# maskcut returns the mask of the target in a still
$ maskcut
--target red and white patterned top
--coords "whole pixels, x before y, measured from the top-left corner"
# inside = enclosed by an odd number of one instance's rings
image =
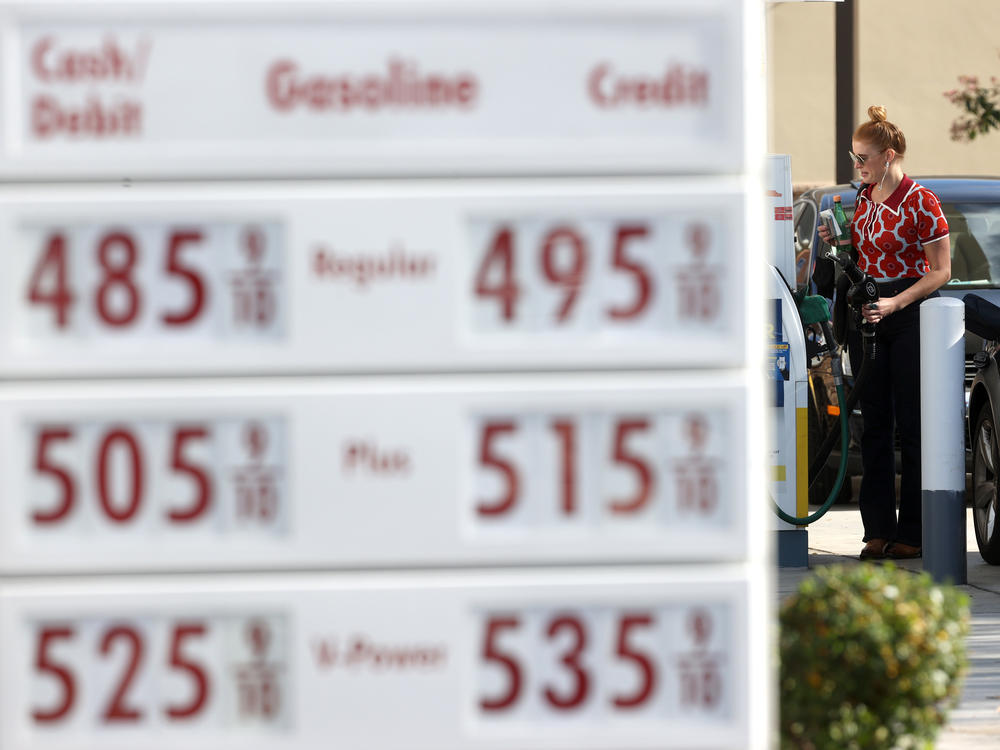
[[[859,193],[852,221],[852,241],[859,254],[859,267],[868,273],[877,281],[887,281],[924,276],[927,269],[927,259],[923,248],[925,244],[948,236],[949,228],[938,198],[933,192],[905,176],[895,191],[883,203],[876,203],[870,198],[873,185],[868,184]]]

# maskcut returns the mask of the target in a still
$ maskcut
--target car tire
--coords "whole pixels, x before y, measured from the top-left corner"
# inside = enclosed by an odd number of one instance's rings
[[[991,407],[989,402],[980,409],[975,425],[972,450],[972,508],[977,545],[984,561],[992,565],[1000,565],[1000,498],[998,494],[1000,474],[1000,437],[997,433]]]

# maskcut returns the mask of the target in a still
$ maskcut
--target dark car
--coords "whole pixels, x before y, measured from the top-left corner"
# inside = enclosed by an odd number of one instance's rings
[[[984,560],[993,565],[1000,565],[1000,524],[998,520],[1000,501],[998,494],[998,474],[1000,470],[1000,436],[997,432],[1000,422],[1000,369],[998,363],[1000,344],[995,340],[988,343],[985,351],[975,355],[979,366],[971,386],[969,398],[968,423],[970,428],[971,462],[971,500],[974,524],[978,547]],[[1000,329],[995,337],[1000,340]]]
[[[1000,178],[930,177],[913,177],[939,197],[949,223],[952,259],[952,278],[940,294],[960,298],[971,292],[1000,307]],[[852,216],[859,183],[816,188],[806,191],[795,201],[794,216],[799,285],[832,299],[836,277],[841,273],[838,265],[823,257],[829,248],[818,237],[818,212],[832,207],[834,195],[839,194],[848,217]],[[977,423],[984,406],[1000,408],[1000,378],[981,377],[974,382],[977,370],[973,360],[977,352],[982,352],[987,342],[971,332],[966,333],[966,381],[970,436],[967,467],[976,478],[975,453]],[[832,390],[821,368],[810,374],[810,459],[836,421]],[[850,499],[850,477],[861,473],[859,449],[861,414],[856,410],[850,415],[851,437],[848,473],[840,499]],[[835,447],[810,492],[810,502],[823,502],[828,495],[840,460],[839,450]],[[973,492],[987,492],[986,483],[995,475],[980,465],[982,482]],[[993,418],[986,426],[991,441],[993,425],[1000,425],[996,411],[991,411]],[[996,482],[990,485],[996,505]],[[994,347],[990,361],[995,363],[996,351]],[[990,521],[991,535],[994,523]]]

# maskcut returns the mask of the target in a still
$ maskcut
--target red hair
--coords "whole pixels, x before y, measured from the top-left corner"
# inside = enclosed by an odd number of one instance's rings
[[[891,147],[899,156],[905,155],[906,145],[905,136],[897,126],[886,119],[886,108],[877,104],[868,108],[868,115],[870,119],[857,127],[853,135],[853,139],[874,145],[881,152]]]

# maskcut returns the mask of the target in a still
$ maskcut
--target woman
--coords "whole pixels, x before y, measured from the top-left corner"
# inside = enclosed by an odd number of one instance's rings
[[[859,396],[864,424],[861,443],[863,471],[859,501],[865,533],[860,559],[921,557],[922,529],[921,519],[920,362],[919,304],[951,278],[949,229],[937,196],[905,175],[901,166],[907,143],[899,128],[887,120],[885,107],[873,106],[868,109],[869,120],[859,126],[853,134],[851,158],[864,184],[859,192],[851,227],[852,243],[858,254],[858,265],[878,282],[880,299],[861,312],[865,320],[875,324],[876,356]],[[863,354],[860,332],[853,330],[847,335],[853,373],[860,373]],[[902,462],[898,518],[896,513],[894,426],[899,430]],[[819,235],[828,243],[831,239],[824,226]]]

